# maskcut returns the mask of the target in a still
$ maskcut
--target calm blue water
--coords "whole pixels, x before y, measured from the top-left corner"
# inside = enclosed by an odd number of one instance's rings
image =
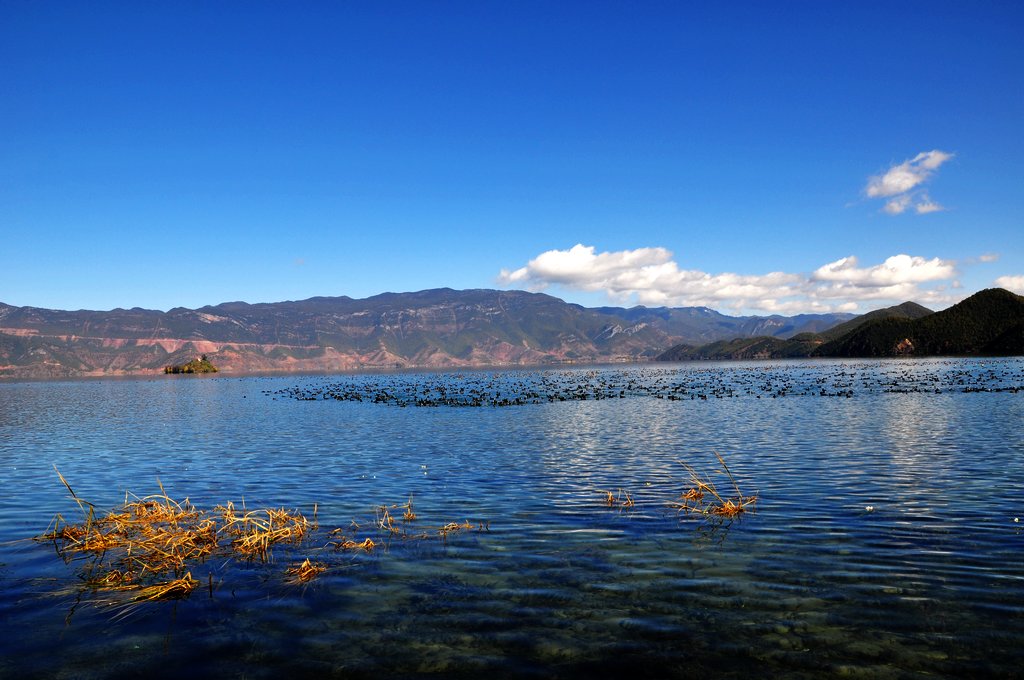
[[[1024,663],[1024,359],[873,362],[800,362],[668,365],[544,370],[266,378],[193,377],[0,384],[0,677],[282,677],[410,677],[424,674],[565,677],[651,672],[661,677],[723,676],[1012,677]],[[224,502],[316,512],[320,529],[303,545],[276,547],[270,563],[212,559],[191,569],[204,585],[185,600],[122,607],[83,585],[81,562],[64,563],[51,542],[37,541],[57,512],[74,519],[78,509],[53,470],[55,464],[79,495],[104,512],[124,503],[126,491],[142,496],[160,491],[208,509]],[[757,493],[756,511],[728,524],[681,513],[669,506],[689,485],[681,462],[716,475],[715,450],[723,455],[744,494]],[[336,551],[327,544],[331,528],[386,541],[374,524],[375,507],[402,503],[415,498],[417,540],[396,536],[370,553]],[[283,570],[307,557],[327,564],[327,572],[304,586],[286,584]],[[490,531],[458,531],[441,540],[435,528],[467,520]],[[606,507],[604,491],[633,496],[634,508]]]

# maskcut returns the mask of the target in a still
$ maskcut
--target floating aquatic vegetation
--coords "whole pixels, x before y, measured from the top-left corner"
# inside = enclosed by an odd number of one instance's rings
[[[455,522],[448,523],[439,528],[437,532],[443,542],[447,542],[448,534],[465,531],[469,531],[474,529],[478,532],[490,532],[490,522],[484,522],[473,525],[468,519],[461,523]]]
[[[356,538],[350,538],[345,535],[345,530],[341,528],[337,528],[332,530],[329,534],[333,540],[327,543],[337,551],[346,551],[360,549],[366,552],[371,552],[378,544],[368,537],[359,542]],[[351,525],[357,530],[361,527],[354,520]]]
[[[873,365],[839,365],[831,369],[808,370],[800,364],[765,364],[704,368],[698,363],[683,367],[668,365],[626,369],[521,371],[508,370],[498,373],[440,374],[428,372],[416,373],[341,376],[336,380],[304,384],[263,393],[273,399],[288,398],[303,401],[361,402],[400,407],[469,408],[517,407],[564,402],[654,398],[672,402],[726,399],[831,398],[849,399],[860,395],[885,393],[1024,392],[1024,375],[1010,368],[983,372],[950,368],[944,361],[923,365],[917,362],[887,361]]]
[[[188,597],[199,584],[198,580],[193,578],[190,572],[179,578],[163,583],[159,583],[140,589],[131,600],[136,602],[182,599]]]
[[[374,527],[385,535],[381,542],[375,542],[370,538],[366,538],[361,542],[353,535],[362,528],[354,519],[350,527],[354,529],[352,538],[348,537],[345,529],[339,528],[332,530],[330,534],[334,540],[329,543],[337,550],[349,550],[360,549],[368,552],[394,538],[405,541],[414,540],[424,540],[436,535],[445,540],[450,533],[475,529],[479,531],[490,531],[490,521],[482,521],[474,524],[467,519],[461,523],[457,522],[449,522],[433,528],[422,526],[417,533],[410,533],[408,527],[402,527],[391,510],[403,510],[401,521],[408,524],[418,519],[413,507],[413,499],[411,495],[405,504],[379,505],[374,508]]]
[[[294,584],[301,584],[309,582],[327,570],[327,565],[320,562],[312,563],[308,557],[300,565],[290,567],[285,570],[286,577],[286,582]]]
[[[445,539],[449,533],[465,530],[470,530],[475,527],[467,520],[462,523],[452,522],[446,524],[439,529],[438,528],[438,533]]]
[[[600,493],[604,494],[604,504],[608,507],[633,508],[635,504],[632,494],[629,491],[619,488],[616,494],[610,491],[602,490]]]
[[[409,499],[405,506],[399,506],[404,508],[403,516],[403,520],[407,522],[415,521],[416,515],[413,509],[413,498],[411,494]]]
[[[83,514],[83,522],[74,524],[57,514],[46,533],[36,538],[53,542],[59,556],[67,562],[80,564],[79,575],[86,589],[108,593],[123,593],[129,604],[186,598],[199,584],[190,571],[212,556],[268,559],[272,545],[283,542],[297,544],[317,525],[298,512],[279,509],[252,510],[237,514],[232,503],[216,507],[213,512],[198,510],[187,499],[179,502],[170,497],[159,483],[161,493],[140,498],[127,493],[123,505],[103,516],[98,516],[92,504],[79,498],[65,478],[56,472]]]
[[[198,509],[187,499],[177,502],[158,483],[161,493],[140,497],[126,492],[124,504],[100,517],[92,504],[78,497],[58,470],[58,475],[82,513],[82,522],[70,522],[58,514],[40,539],[54,542],[57,554],[69,564],[75,563],[85,589],[114,595],[109,603],[127,605],[187,598],[201,582],[191,574],[212,558],[224,559],[209,567],[210,596],[214,590],[213,570],[228,567],[234,561],[269,563],[276,546],[284,546],[289,555],[321,536],[321,549],[333,553],[386,551],[393,543],[438,540],[445,544],[451,536],[471,531],[490,532],[489,521],[479,520],[448,521],[432,525],[418,517],[411,494],[405,503],[375,505],[372,521],[352,522],[350,528],[329,530],[325,541],[316,518],[316,505],[311,520],[298,511],[281,508],[246,509],[229,502],[209,510]],[[668,504],[678,510],[703,517],[705,526],[731,521],[754,508],[758,495],[744,495],[724,459],[715,452],[720,468],[715,474],[701,473],[687,463],[681,463],[689,475],[689,488]],[[330,568],[329,564],[306,557],[284,570],[285,583],[306,583]],[[631,491],[620,486],[616,491],[600,491],[609,508],[632,509],[636,503]],[[734,493],[721,490],[726,484],[716,477],[726,478]]]
[[[339,541],[338,541],[333,544],[337,550],[347,550],[360,549],[370,553],[377,545],[371,538],[367,538],[360,542],[342,536]]]
[[[232,506],[229,502],[228,506],[221,506],[223,522],[221,532],[232,537],[231,547],[240,554],[250,559],[258,558],[263,561],[268,560],[271,547],[275,544],[283,542],[299,543],[314,526],[300,512],[281,509],[266,509],[250,511],[241,516],[235,516]]]
[[[377,526],[382,530],[394,534],[401,533],[401,529],[395,526],[395,522],[389,510],[388,506],[382,505],[375,508],[375,517]]]
[[[690,487],[675,500],[668,504],[673,507],[680,511],[727,519],[733,519],[748,511],[752,511],[757,501],[757,494],[748,496],[744,495],[722,456],[716,452],[713,452],[736,494],[723,496],[711,475],[707,473],[701,473],[686,463],[680,462],[689,475]]]
[[[186,564],[205,558],[213,552],[217,544],[217,534],[214,520],[201,515],[187,500],[178,503],[164,493],[128,501],[129,495],[120,510],[98,518],[91,504],[80,499],[58,471],[61,480],[85,515],[83,524],[71,524],[60,515],[56,516],[47,532],[39,538],[54,541],[59,555],[67,561],[88,560],[83,576],[86,585],[95,588],[158,585],[158,580],[169,575],[176,578],[164,584],[168,592],[158,597],[149,592],[143,593],[143,599],[167,599],[171,594],[185,591],[184,583],[175,583],[184,578]]]
[[[270,562],[274,546],[288,546],[291,552],[319,536],[315,505],[312,521],[298,511],[279,508],[237,509],[231,501],[214,507],[212,511],[199,510],[186,499],[178,502],[169,496],[158,481],[161,493],[139,498],[127,492],[122,506],[100,517],[92,504],[78,497],[60,471],[56,472],[83,514],[81,523],[69,522],[59,513],[38,540],[53,541],[58,555],[67,562],[79,565],[78,574],[86,590],[105,595],[94,599],[97,604],[120,605],[130,609],[142,603],[186,598],[200,583],[191,573],[211,557],[224,558],[218,569],[238,560]],[[332,529],[323,548],[370,553],[393,538],[402,540],[445,539],[450,533],[474,529],[489,531],[489,522],[450,522],[434,529],[423,527],[419,533],[411,535],[406,527],[417,519],[411,495],[406,503],[375,507],[373,527],[385,536],[355,536],[363,527],[353,519],[350,530]],[[305,583],[327,570],[329,565],[308,558],[284,570],[286,583]],[[208,577],[211,598],[213,594],[213,566]],[[394,517],[398,510],[402,511],[400,521]]]

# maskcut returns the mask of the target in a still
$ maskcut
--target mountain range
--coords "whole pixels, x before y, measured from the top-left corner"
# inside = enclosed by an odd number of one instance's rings
[[[982,291],[943,311],[914,318],[896,315],[868,320],[839,337],[830,338],[816,350],[816,355],[835,357],[879,357],[896,355],[930,356],[943,355],[1024,355],[1024,297],[1015,294],[1003,289],[990,289]]]
[[[162,373],[164,365],[183,364],[204,353],[223,372],[308,372],[378,368],[518,365],[698,358],[751,358],[854,353],[881,356],[906,339],[922,352],[945,348],[948,353],[987,351],[1018,354],[1023,298],[998,289],[983,292],[982,303],[953,312],[978,296],[938,314],[912,303],[858,317],[848,314],[809,314],[794,316],[728,316],[705,307],[665,308],[587,308],[544,294],[519,291],[435,289],[409,293],[387,293],[363,299],[321,296],[299,301],[254,304],[231,302],[195,309],[175,308],[166,312],[139,308],[104,311],[65,311],[0,304],[0,377],[33,378]],[[984,340],[966,344],[929,339],[948,323],[963,328],[965,337],[985,327]],[[993,308],[987,317],[974,308]],[[1003,322],[1007,314],[1017,325]],[[919,327],[910,325],[938,318]]]
[[[800,333],[785,339],[766,337],[736,338],[695,346],[684,343],[671,348],[656,358],[663,361],[755,359],[811,357],[856,357],[1008,355],[1024,355],[1024,298],[1003,289],[990,289],[982,291],[943,311],[935,312],[913,302],[874,311],[816,333]]]
[[[64,377],[85,375],[160,373],[167,364],[182,364],[205,353],[222,372],[321,371],[421,366],[428,367],[647,360],[680,343],[705,343],[726,337],[760,335],[784,338],[803,332],[820,331],[852,317],[848,314],[731,317],[707,308],[587,308],[544,294],[519,291],[435,289],[408,293],[387,293],[363,299],[344,297],[316,297],[300,301],[254,304],[231,302],[195,309],[175,308],[165,312],[138,308],[103,311],[64,311],[0,304],[0,377]]]

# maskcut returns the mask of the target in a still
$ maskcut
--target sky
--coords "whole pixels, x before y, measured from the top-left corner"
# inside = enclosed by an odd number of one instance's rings
[[[584,305],[706,306],[729,314],[864,312],[909,300],[940,310],[984,288],[999,286],[1024,293],[1024,4],[1016,2],[307,2],[4,2],[0,3],[0,303],[66,309],[198,307],[238,300],[254,303],[344,295],[356,298],[441,287],[515,289],[543,292]]]

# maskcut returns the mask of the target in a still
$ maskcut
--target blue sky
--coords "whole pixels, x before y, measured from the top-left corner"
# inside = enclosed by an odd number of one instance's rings
[[[439,287],[539,289],[580,304],[704,305],[727,312],[865,311],[910,298],[938,309],[997,283],[1024,293],[1024,6],[1019,3],[873,2],[714,3],[516,2],[258,3],[8,2],[0,8],[0,302],[67,309],[195,307],[233,300],[268,302],[322,295],[353,296]]]

